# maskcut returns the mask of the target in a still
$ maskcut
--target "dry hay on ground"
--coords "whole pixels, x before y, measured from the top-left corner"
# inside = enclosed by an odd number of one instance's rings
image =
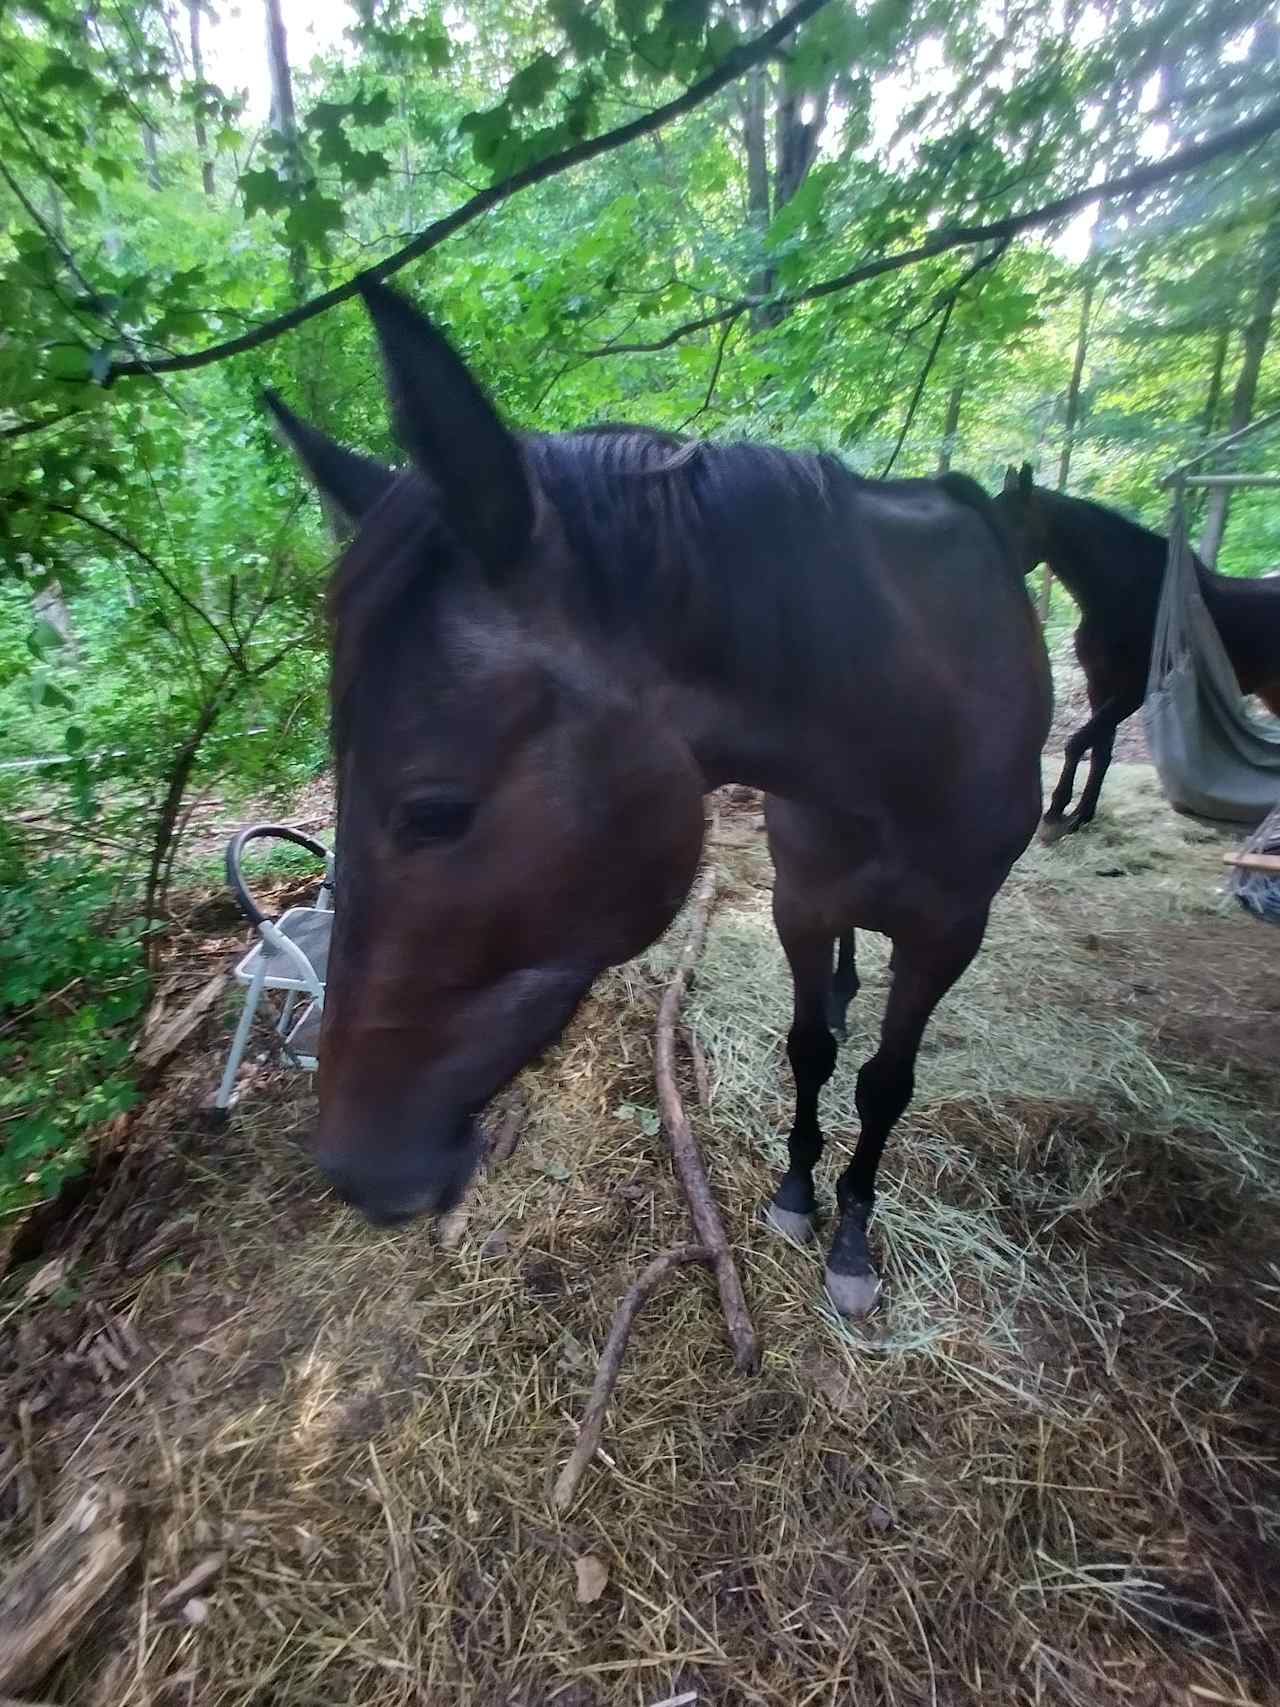
[[[151,1109],[108,1210],[54,1302],[5,1305],[9,1389],[23,1409],[2,1506],[14,1549],[78,1476],[103,1468],[128,1485],[144,1528],[143,1564],[129,1591],[40,1694],[60,1703],[220,1707],[643,1706],[670,1698],[771,1707],[1098,1703],[1185,1707],[1280,1702],[1276,1199],[1280,1193],[1277,938],[1217,898],[1218,838],[1166,812],[1145,769],[1117,767],[1102,820],[1091,834],[1027,855],[997,907],[987,953],[941,1011],[919,1073],[919,1097],[887,1156],[877,1238],[886,1263],[887,1309],[862,1329],[838,1323],[820,1299],[820,1258],[768,1236],[754,1218],[783,1150],[787,981],[768,920],[767,859],[747,813],[732,820],[715,852],[730,878],[688,1014],[711,1059],[714,1104],[695,1116],[765,1348],[757,1379],[733,1375],[710,1276],[676,1275],[638,1323],[598,1461],[565,1520],[547,1506],[616,1299],[655,1249],[688,1237],[683,1210],[653,1117],[652,1016],[671,946],[605,979],[560,1048],[528,1080],[530,1115],[519,1151],[477,1194],[448,1251],[428,1228],[378,1235],[332,1202],[294,1146],[312,1112],[302,1081],[271,1069],[250,1089],[232,1135],[209,1137],[190,1116],[195,1087],[213,1084],[223,1033]],[[883,998],[884,952],[868,940],[853,1035],[825,1104],[835,1162],[850,1148],[853,1074]],[[158,1609],[162,1594],[212,1551],[227,1557],[190,1616]],[[126,1372],[93,1363],[94,1336],[124,1318],[142,1341]]]

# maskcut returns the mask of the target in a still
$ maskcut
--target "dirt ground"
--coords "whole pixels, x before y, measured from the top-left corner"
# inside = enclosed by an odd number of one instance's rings
[[[759,1376],[733,1375],[711,1284],[696,1271],[673,1279],[640,1320],[597,1461],[572,1511],[557,1517],[546,1496],[571,1443],[614,1303],[651,1254],[688,1233],[653,1109],[652,1025],[672,942],[604,980],[554,1054],[529,1077],[522,1142],[451,1228],[374,1233],[331,1197],[301,1151],[314,1108],[309,1082],[265,1057],[250,1067],[230,1130],[205,1121],[233,1012],[217,1012],[118,1142],[80,1203],[41,1227],[0,1292],[0,1548],[16,1559],[77,1489],[102,1476],[124,1490],[140,1555],[102,1614],[33,1694],[76,1707],[309,1707],[313,1704],[607,1707],[1123,1703],[1127,1707],[1273,1707],[1280,1702],[1280,1276],[1274,1245],[1280,1190],[1280,939],[1219,896],[1221,838],[1166,811],[1145,767],[1121,765],[1092,832],[1027,856],[999,902],[986,955],[940,1014],[920,1065],[918,1098],[887,1156],[876,1236],[887,1278],[885,1308],[863,1328],[840,1323],[822,1301],[818,1255],[783,1244],[757,1223],[786,1131],[786,978],[768,929],[768,865],[751,798],[726,800],[715,848],[723,889],[688,1018],[712,1069],[709,1108],[686,1087],[765,1349]],[[225,900],[189,896],[185,930],[170,943],[171,1005],[236,952],[243,937]],[[853,1135],[852,1074],[870,1046],[886,972],[873,944],[853,1036],[824,1107],[833,1150],[846,1154]],[[198,1589],[170,1593],[202,1565]]]

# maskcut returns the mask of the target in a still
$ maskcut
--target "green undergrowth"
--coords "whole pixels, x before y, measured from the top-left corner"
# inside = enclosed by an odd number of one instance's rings
[[[133,1027],[145,1000],[147,981],[140,962],[137,935],[117,871],[68,857],[25,864],[12,845],[0,838],[0,1231],[8,1218],[49,1195],[84,1166],[92,1133],[133,1105],[137,1095],[129,1056]]]

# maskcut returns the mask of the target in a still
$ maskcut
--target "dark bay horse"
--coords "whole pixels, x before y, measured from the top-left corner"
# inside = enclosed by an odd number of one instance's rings
[[[406,300],[378,285],[365,293],[382,348],[394,421],[411,466],[399,474],[335,445],[273,402],[283,428],[327,500],[357,531],[331,582],[333,739],[338,791],[338,897],[322,1043],[315,1157],[344,1197],[381,1223],[451,1207],[478,1161],[476,1112],[564,1027],[600,970],[642,952],[675,918],[701,858],[704,792],[730,780],[766,790],[776,923],[795,980],[788,1048],[798,1094],[787,1168],[770,1206],[776,1224],[794,1235],[812,1235],[819,1093],[836,1061],[832,1023],[857,988],[853,931],[863,925],[893,939],[893,974],[878,1048],[856,1080],[862,1134],[837,1189],[840,1212],[826,1275],[836,1305],[863,1314],[878,1292],[866,1241],[877,1167],[890,1130],[911,1099],[917,1050],[931,1013],[980,947],[992,898],[1034,831],[1040,808],[1039,756],[1050,712],[1047,661],[1024,584],[986,497],[968,480],[866,482],[827,459],[753,445],[685,445],[645,428],[542,436],[509,432],[443,337]]]
[[[1092,821],[1110,762],[1118,726],[1142,706],[1146,693],[1158,606],[1169,541],[1109,508],[1034,485],[1029,463],[1016,472],[1010,465],[997,504],[1012,534],[1024,572],[1045,561],[1073,596],[1082,613],[1073,641],[1086,680],[1092,716],[1068,738],[1062,772],[1044,819],[1045,837],[1051,841]],[[1263,580],[1248,580],[1214,573],[1196,559],[1199,585],[1244,693],[1255,694],[1280,716],[1280,587]],[[1078,769],[1086,753],[1090,755],[1089,775],[1075,810],[1070,811]]]

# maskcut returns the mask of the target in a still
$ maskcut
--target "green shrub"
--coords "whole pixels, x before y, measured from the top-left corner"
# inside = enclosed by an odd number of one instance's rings
[[[29,861],[21,844],[0,832],[0,1216],[46,1197],[85,1165],[92,1131],[131,1107],[136,1095],[128,1044],[146,992],[135,923],[122,910],[119,872],[72,858]]]

